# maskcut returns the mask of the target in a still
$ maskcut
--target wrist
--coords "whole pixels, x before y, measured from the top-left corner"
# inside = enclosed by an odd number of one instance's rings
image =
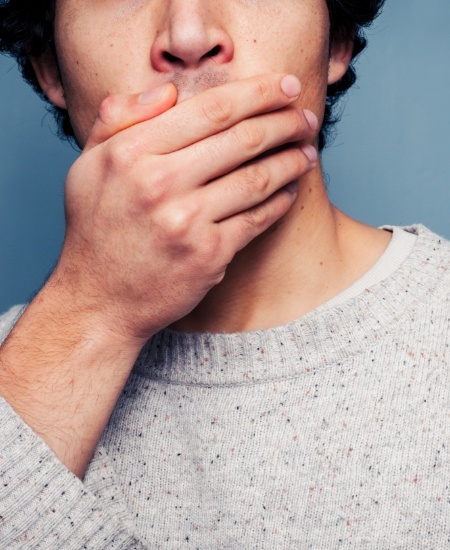
[[[150,330],[144,334],[137,334],[126,320],[127,316],[118,301],[112,298],[106,299],[87,285],[69,284],[55,271],[27,309],[34,314],[42,315],[53,329],[59,328],[61,336],[74,346],[85,345],[89,342],[94,347],[96,346],[111,350],[115,350],[137,356],[146,341],[162,327],[155,326],[154,330]]]

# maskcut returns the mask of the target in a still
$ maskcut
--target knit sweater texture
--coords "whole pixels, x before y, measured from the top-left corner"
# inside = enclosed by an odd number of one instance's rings
[[[202,549],[450,549],[450,243],[419,225],[405,229],[417,237],[404,259],[392,270],[380,261],[386,272],[372,285],[357,283],[342,295],[289,324],[268,330],[231,334],[184,334],[165,329],[146,344],[122,393],[83,482],[66,469],[47,447],[4,401],[0,401],[0,549],[8,549]],[[7,334],[17,310],[0,319],[0,334]]]

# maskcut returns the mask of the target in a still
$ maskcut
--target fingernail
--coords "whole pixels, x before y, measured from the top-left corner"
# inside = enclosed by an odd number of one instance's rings
[[[319,123],[317,116],[311,111],[307,109],[304,109],[303,112],[306,119],[310,127],[313,131],[317,130]]]
[[[318,157],[318,153],[315,147],[311,145],[307,144],[309,145],[302,145],[301,149],[305,155],[309,160],[312,163],[316,161]]]
[[[138,100],[140,104],[148,104],[157,103],[163,96],[168,85],[165,84],[161,86],[151,90],[144,92],[139,96]]]
[[[292,75],[286,75],[281,81],[281,87],[284,93],[290,98],[294,98],[298,97],[301,91],[301,86],[300,82],[296,76]]]
[[[285,185],[285,189],[290,193],[293,194],[297,193],[298,187],[298,183],[297,181],[293,181]]]

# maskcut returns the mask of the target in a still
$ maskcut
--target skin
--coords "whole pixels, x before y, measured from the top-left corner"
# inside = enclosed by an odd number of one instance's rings
[[[0,385],[2,394],[72,472],[82,477],[141,347],[153,333],[171,324],[178,329],[220,331],[251,330],[287,322],[309,311],[348,286],[373,265],[388,244],[388,234],[350,220],[329,204],[315,148],[328,83],[340,78],[348,66],[352,44],[330,44],[327,7],[323,0],[190,0],[99,0],[58,0],[55,35],[60,71],[48,53],[33,63],[43,90],[56,105],[67,108],[83,152],[68,174],[66,185],[67,230],[61,256],[55,271],[8,338],[0,352]],[[302,82],[302,92],[296,91],[297,78],[282,79],[285,73],[295,74]],[[291,181],[298,182],[295,194],[284,187]],[[267,23],[277,20],[275,31]]]

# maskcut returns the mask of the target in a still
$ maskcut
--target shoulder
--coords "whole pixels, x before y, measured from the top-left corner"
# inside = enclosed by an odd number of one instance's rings
[[[16,305],[0,316],[0,344],[2,343],[9,333],[18,319],[19,319],[23,312],[26,306],[20,305]]]
[[[418,244],[425,247],[430,247],[434,250],[439,251],[446,252],[448,260],[448,255],[450,252],[450,240],[444,237],[439,235],[423,225],[419,224],[415,224],[410,226],[402,227],[403,230],[418,236]]]
[[[416,236],[415,244],[408,259],[411,266],[415,266],[420,272],[420,268],[423,268],[424,272],[428,272],[432,273],[436,270],[450,271],[450,241],[444,237],[440,236],[424,226],[419,224],[402,227],[385,227],[391,229],[401,230]]]
[[[450,277],[450,241],[443,237],[433,232],[421,224],[402,228],[404,230],[417,235],[416,244],[412,256],[412,261],[415,261],[418,269],[423,268],[424,272],[439,272],[439,279],[446,275]]]
[[[416,236],[415,244],[410,254],[396,274],[398,281],[410,294],[429,306],[433,304],[450,311],[450,241],[443,237],[433,232],[424,226],[419,224],[400,228]]]

